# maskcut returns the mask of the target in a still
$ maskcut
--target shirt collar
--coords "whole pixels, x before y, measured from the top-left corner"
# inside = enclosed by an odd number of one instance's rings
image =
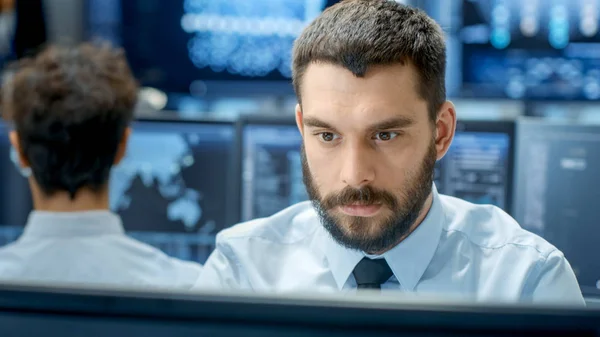
[[[66,212],[31,211],[23,234],[23,238],[40,237],[75,237],[105,235],[120,235],[124,234],[124,229],[121,220],[119,216],[107,210],[95,210],[94,211]]]
[[[405,239],[399,244],[381,256],[368,256],[372,258],[385,258],[397,279],[405,290],[413,291],[432,259],[439,243],[443,226],[444,216],[440,198],[435,185],[432,187],[432,204],[425,218],[417,228]],[[363,252],[346,248],[334,241],[328,233],[325,234],[324,251],[338,288],[341,290],[344,286],[358,262],[367,255]]]

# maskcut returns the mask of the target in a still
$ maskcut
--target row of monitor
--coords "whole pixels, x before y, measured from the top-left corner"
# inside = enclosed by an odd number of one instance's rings
[[[244,91],[264,87],[263,92],[273,94],[276,87],[287,88],[291,95],[291,53],[293,42],[305,26],[325,9],[335,4],[338,0],[255,0],[233,8],[228,0],[127,1],[123,0],[86,0],[84,19],[86,37],[106,39],[124,48],[134,72],[143,85],[158,88],[168,93],[203,95],[220,90],[215,82],[226,81],[225,91],[229,95],[234,82]],[[600,95],[600,0],[554,0],[550,1],[490,0],[441,0],[429,1],[408,0],[400,2],[411,4],[424,3],[430,12],[438,12],[436,19],[446,22],[455,10],[461,18],[459,24],[447,31],[449,40],[448,56],[449,62],[450,92],[457,92],[458,97],[502,98],[540,100],[566,100],[597,101]],[[238,82],[255,82],[248,86]]]
[[[110,207],[122,216],[129,234],[180,258],[204,262],[212,250],[216,232],[239,222],[271,215],[293,204],[308,199],[303,185],[300,154],[301,136],[292,118],[250,117],[234,122],[217,121],[191,122],[184,121],[136,120],[125,159],[112,171],[110,183]],[[440,192],[480,204],[493,204],[507,211],[525,228],[545,238],[565,253],[586,292],[600,294],[600,229],[597,220],[599,214],[594,206],[600,195],[600,182],[594,173],[600,171],[600,126],[555,124],[549,122],[523,119],[518,121],[462,121],[458,123],[456,136],[447,155],[435,167],[435,182]],[[32,206],[27,181],[19,173],[14,162],[14,153],[6,138],[7,126],[0,125],[0,245],[18,238]]]

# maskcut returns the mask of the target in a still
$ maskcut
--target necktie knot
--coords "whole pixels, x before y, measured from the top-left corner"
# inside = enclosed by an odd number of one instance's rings
[[[393,274],[391,269],[385,259],[375,259],[363,258],[357,265],[354,270],[353,273],[359,289],[380,289],[382,284],[388,281]]]

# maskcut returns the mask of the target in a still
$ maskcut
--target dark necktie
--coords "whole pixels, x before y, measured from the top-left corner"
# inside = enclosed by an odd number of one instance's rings
[[[375,259],[363,258],[357,265],[354,270],[353,273],[359,289],[380,289],[382,284],[388,281],[393,274],[393,273],[385,259]]]

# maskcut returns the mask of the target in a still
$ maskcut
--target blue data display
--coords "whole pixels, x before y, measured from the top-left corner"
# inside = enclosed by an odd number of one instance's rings
[[[163,250],[169,254],[186,260],[204,261],[212,249],[217,232],[233,224],[228,219],[227,185],[235,143],[235,131],[232,124],[220,125],[221,124],[139,122],[134,124],[125,158],[111,171],[110,188],[110,208],[120,214],[128,234]]]
[[[271,0],[237,1],[234,6],[231,1],[219,0],[184,0],[184,14],[181,20],[181,29],[190,36],[187,44],[188,54],[193,64],[200,69],[209,68],[216,72],[225,72],[245,76],[265,76],[272,72],[276,71],[284,77],[291,78],[291,52],[294,39],[300,34],[304,27],[324,9],[326,1],[322,0]]]
[[[243,132],[242,183],[242,220],[249,220],[255,218],[269,216],[291,205],[308,199],[302,180],[302,170],[300,149],[302,141],[301,135],[296,125],[272,125],[268,126],[256,125],[246,125]]]
[[[537,0],[533,1],[507,0],[463,0],[463,25],[459,35],[463,45],[463,92],[465,96],[550,100],[600,100],[600,0]]]
[[[122,46],[126,50],[131,66],[143,85],[155,87],[168,92],[186,93],[194,91],[198,81],[215,80],[271,80],[288,82],[291,77],[291,53],[294,40],[308,24],[326,8],[338,1],[326,0],[258,0],[246,1],[210,0],[129,1],[117,0],[88,0],[87,29],[88,39],[101,38]]]
[[[455,138],[446,155],[438,164],[436,168],[436,185],[440,193],[455,196],[468,201],[479,204],[492,204],[504,209],[508,208],[507,201],[507,196],[510,182],[509,177],[510,166],[509,162],[510,138],[509,134],[476,132],[457,132]]]

